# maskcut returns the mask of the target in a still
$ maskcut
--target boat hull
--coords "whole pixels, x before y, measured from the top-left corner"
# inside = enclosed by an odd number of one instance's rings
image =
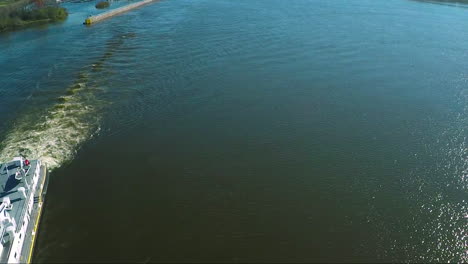
[[[31,263],[33,257],[36,240],[38,235],[41,218],[42,212],[44,208],[45,198],[47,192],[47,188],[49,180],[49,174],[46,165],[42,165],[40,171],[40,180],[41,182],[38,187],[38,191],[34,203],[33,210],[31,214],[31,221],[27,229],[24,243],[21,251],[20,260],[21,263]]]

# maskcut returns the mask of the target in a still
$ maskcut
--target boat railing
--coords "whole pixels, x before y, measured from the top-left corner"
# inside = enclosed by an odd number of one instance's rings
[[[31,195],[32,190],[30,189],[34,186],[33,185],[31,181],[31,185],[26,188],[27,192],[26,198],[23,199],[25,199],[25,203],[21,211],[20,218],[19,218],[22,222],[25,215],[28,210],[29,206],[29,198],[28,200],[30,193]],[[23,225],[18,224],[16,228],[15,232],[18,232],[22,226]],[[26,177],[25,175],[24,180],[27,186],[28,185],[26,181]],[[29,166],[28,171],[29,173],[30,168]],[[31,178],[33,178],[32,176]],[[33,197],[32,199],[34,199]],[[26,174],[27,176],[27,173]]]

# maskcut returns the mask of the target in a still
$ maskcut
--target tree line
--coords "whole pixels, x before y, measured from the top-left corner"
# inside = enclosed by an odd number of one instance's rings
[[[43,6],[39,6],[30,0],[15,0],[15,1],[2,6],[0,6],[0,31],[18,28],[32,23],[41,21],[44,22],[51,22],[63,20],[68,16],[66,9],[60,7],[55,3],[51,1],[46,2]]]

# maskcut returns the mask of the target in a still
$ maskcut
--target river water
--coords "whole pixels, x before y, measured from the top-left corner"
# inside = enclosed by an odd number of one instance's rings
[[[467,136],[468,90],[468,5],[402,0],[377,1],[373,0],[289,0],[163,0],[89,27],[81,25],[86,16],[95,12],[93,2],[63,4],[71,14],[65,23],[0,34],[0,160],[4,161],[20,153],[45,160],[53,171],[34,258],[36,262],[93,261],[171,262],[192,261],[284,262],[299,261],[373,261],[468,262],[467,214],[468,186]]]

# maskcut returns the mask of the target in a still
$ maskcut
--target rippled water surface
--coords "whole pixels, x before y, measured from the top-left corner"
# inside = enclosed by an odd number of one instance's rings
[[[89,27],[81,25],[86,16],[95,12],[94,2],[64,3],[71,14],[65,23],[0,34],[0,51],[0,160],[4,161],[19,153],[46,161],[53,172],[35,254],[35,262],[64,261],[211,261],[266,262],[357,261],[468,262],[468,163],[467,159],[468,91],[468,7],[462,4],[432,1],[318,0],[163,0]]]

